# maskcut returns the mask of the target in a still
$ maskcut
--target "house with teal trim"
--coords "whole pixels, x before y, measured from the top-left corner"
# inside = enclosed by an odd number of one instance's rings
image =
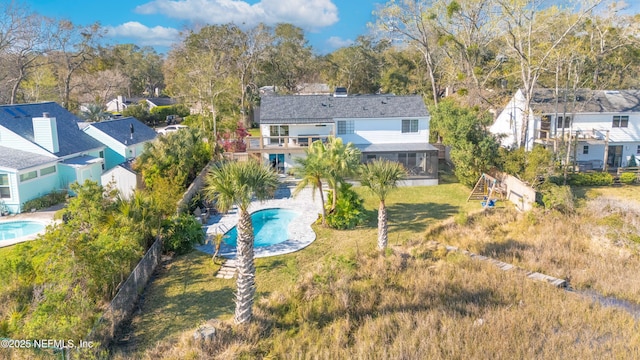
[[[107,146],[104,157],[105,161],[104,171],[107,171],[117,166],[138,156],[143,152],[145,144],[153,140],[157,137],[156,131],[133,117],[126,117],[117,119],[98,122],[88,124],[83,130],[85,133]]]
[[[99,183],[103,169],[106,146],[79,129],[77,124],[80,119],[53,101],[33,104],[5,105],[0,106],[0,205],[4,205],[12,213],[20,213],[25,202],[45,195],[56,190],[69,189],[69,185],[75,182],[83,183],[88,179]]]

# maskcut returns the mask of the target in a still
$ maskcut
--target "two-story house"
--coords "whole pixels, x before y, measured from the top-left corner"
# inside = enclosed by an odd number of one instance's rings
[[[408,96],[378,95],[348,95],[344,93],[336,93],[332,95],[283,95],[266,96],[262,98],[259,112],[260,138],[251,140],[247,152],[261,154],[262,158],[282,173],[295,165],[295,157],[304,156],[306,147],[312,142],[318,140],[324,141],[330,136],[340,137],[345,143],[352,142],[362,153],[362,161],[366,162],[378,158],[384,158],[402,163],[413,177],[422,179],[424,184],[437,184],[438,150],[429,143],[429,114],[422,97],[416,95]]]
[[[518,91],[499,115],[490,129],[491,132],[502,137],[502,145],[508,147],[518,145],[521,141],[525,116],[528,119],[525,146],[528,151],[536,144],[541,144],[553,148],[558,146],[562,141],[571,145],[569,153],[571,159],[583,169],[596,169],[625,167],[631,156],[640,157],[640,90],[570,90],[538,89],[534,91],[530,106],[525,106],[525,100],[522,91]]]
[[[100,182],[106,146],[80,130],[77,124],[78,118],[56,103],[46,102],[34,104],[6,105],[0,106],[0,199],[11,213],[21,212],[23,204],[27,201],[47,194],[55,190],[68,189],[69,185],[75,182],[82,183],[86,180]]]

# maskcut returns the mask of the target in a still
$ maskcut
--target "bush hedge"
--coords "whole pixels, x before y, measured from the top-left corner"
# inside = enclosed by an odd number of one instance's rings
[[[67,194],[68,194],[66,190],[59,191],[55,191],[41,197],[34,199],[28,201],[24,203],[22,207],[23,211],[39,210],[63,203],[66,201]]]
[[[569,174],[568,181],[568,185],[575,186],[605,186],[613,184],[613,177],[610,173],[602,172],[594,172],[592,173],[575,173]],[[563,184],[563,177],[555,176],[557,177],[550,177],[548,180],[552,183],[559,185]]]
[[[192,216],[187,214],[180,214],[164,222],[164,230],[165,236],[163,240],[163,250],[166,252],[173,252],[177,254],[183,254],[192,250],[194,245],[203,244],[206,236],[202,230],[202,224]]]
[[[364,202],[348,183],[343,183],[338,190],[339,195],[335,209],[331,212],[331,202],[329,201],[325,207],[327,211],[327,224],[332,228],[341,230],[352,229],[361,224],[366,215],[366,211],[364,207]],[[328,199],[332,199],[332,191],[329,191]]]
[[[637,180],[637,174],[633,172],[625,172],[627,173],[622,173],[620,176],[620,182],[624,183],[625,184],[632,184],[636,182]]]

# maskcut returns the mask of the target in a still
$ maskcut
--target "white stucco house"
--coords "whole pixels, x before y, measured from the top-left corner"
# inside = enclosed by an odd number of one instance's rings
[[[502,137],[502,145],[506,147],[519,146],[522,135],[522,128],[525,116],[529,118],[525,148],[530,151],[536,143],[552,147],[557,145],[561,139],[570,140],[573,148],[571,157],[583,169],[608,169],[626,166],[631,156],[640,157],[640,90],[559,90],[557,94],[554,89],[536,89],[533,95],[529,110],[525,115],[525,101],[521,89],[515,94],[490,128],[491,132]]]
[[[421,184],[437,184],[438,149],[429,143],[429,113],[421,96],[365,95],[349,95],[344,93],[329,95],[275,95],[263,97],[261,101],[259,120],[261,135],[259,139],[251,139],[247,152],[260,155],[265,162],[269,162],[280,172],[285,172],[294,166],[296,157],[304,156],[306,147],[315,140],[325,141],[329,136],[341,137],[344,143],[352,143],[362,151],[362,161],[366,162],[378,158],[384,158],[402,163],[414,179],[419,179]]]

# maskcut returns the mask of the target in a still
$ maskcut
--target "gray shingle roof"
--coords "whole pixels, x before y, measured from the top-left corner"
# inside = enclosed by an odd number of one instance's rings
[[[0,125],[28,140],[35,143],[34,140],[32,117],[42,117],[43,113],[49,113],[49,117],[56,117],[56,124],[58,132],[59,150],[55,155],[60,156],[65,156],[98,148],[103,147],[101,143],[80,130],[77,124],[80,119],[73,114],[54,102],[45,102],[41,103],[27,104],[5,105],[0,106]]]
[[[128,105],[134,105],[139,103],[142,101],[147,101],[157,106],[165,106],[174,105],[178,102],[174,99],[169,97],[154,97],[150,98],[140,97],[134,97],[132,98],[125,98],[124,103]]]
[[[156,138],[157,134],[154,130],[138,120],[132,117],[127,117],[118,119],[92,123],[89,126],[96,128],[122,144],[127,145],[132,145],[151,140]],[[133,136],[131,136],[130,126],[133,126]]]
[[[568,113],[583,113],[585,112],[596,113],[640,112],[640,90],[600,90],[578,89],[577,91],[560,89],[557,97],[554,89],[536,89],[533,94],[531,107],[534,111],[546,114],[567,112]]]
[[[57,162],[57,158],[45,156],[24,151],[0,146],[0,167],[18,170],[26,169],[35,166]]]
[[[329,95],[284,95],[280,96],[266,96],[261,98],[260,115],[260,123],[266,124],[273,123],[300,123],[331,122],[335,119],[378,118],[425,117],[429,115],[428,111],[422,97],[417,95],[405,96],[381,95],[350,95],[346,97],[333,97]]]

